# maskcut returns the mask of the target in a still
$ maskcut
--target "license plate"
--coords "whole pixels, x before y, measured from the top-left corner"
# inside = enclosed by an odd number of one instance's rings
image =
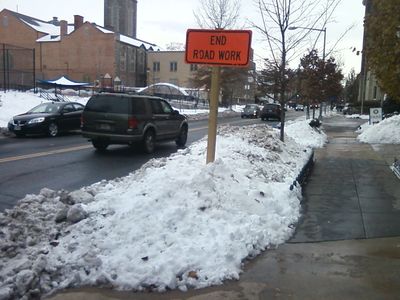
[[[19,125],[15,125],[14,128],[14,130],[18,131],[22,129],[21,128]]]
[[[111,128],[112,127],[108,124],[100,124],[99,127],[99,129],[104,130],[110,130]]]

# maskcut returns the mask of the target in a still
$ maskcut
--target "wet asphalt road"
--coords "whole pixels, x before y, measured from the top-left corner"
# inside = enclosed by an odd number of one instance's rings
[[[78,133],[73,133],[54,138],[39,136],[17,138],[13,136],[0,138],[0,211],[14,206],[18,200],[29,194],[38,194],[42,188],[46,187],[55,190],[65,189],[69,192],[102,180],[109,180],[127,175],[131,172],[139,168],[151,158],[164,157],[178,151],[174,142],[162,143],[158,144],[157,151],[151,155],[145,154],[135,147],[111,145],[105,153],[96,152],[90,143]],[[204,120],[193,120],[189,122],[189,130],[188,145],[206,136],[208,121]],[[246,125],[263,122],[259,119],[241,119],[239,113],[233,116],[219,118],[219,124]],[[292,111],[287,114],[288,119],[295,118],[302,113]],[[273,125],[278,122],[270,121],[268,125]]]

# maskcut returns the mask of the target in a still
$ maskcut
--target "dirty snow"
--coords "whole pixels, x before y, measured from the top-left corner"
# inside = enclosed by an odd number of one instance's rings
[[[17,298],[33,298],[67,288],[88,285],[107,287],[123,290],[157,290],[199,288],[219,284],[225,280],[239,278],[244,262],[264,250],[284,243],[292,234],[300,213],[301,190],[298,186],[291,190],[290,186],[312,153],[311,147],[301,145],[287,135],[285,143],[279,141],[279,131],[262,124],[245,127],[221,127],[218,134],[216,162],[205,165],[206,139],[199,141],[169,157],[151,160],[140,169],[123,178],[100,182],[71,193],[64,191],[54,191],[44,188],[39,195],[27,195],[15,208],[0,215],[0,299]],[[316,139],[319,134],[314,135],[314,129],[306,127],[300,139]]]

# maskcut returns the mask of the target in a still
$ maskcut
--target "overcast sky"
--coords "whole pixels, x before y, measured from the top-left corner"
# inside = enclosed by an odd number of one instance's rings
[[[141,39],[163,47],[172,42],[185,43],[186,33],[187,28],[198,28],[193,16],[193,11],[199,8],[199,0],[138,0],[138,14],[137,37]],[[361,62],[361,56],[356,56],[351,47],[361,51],[362,45],[364,8],[361,0],[343,0],[336,11],[333,21],[327,27],[327,46],[328,50],[335,44],[339,37],[349,26],[354,25],[354,27],[336,47],[335,58],[342,62],[345,74],[353,67],[359,73]],[[102,26],[104,25],[104,7],[103,0],[20,0],[0,0],[0,10],[5,8],[46,21],[51,20],[54,16],[72,23],[74,14],[82,15],[86,21],[94,22]],[[258,16],[258,12],[251,0],[241,0],[241,17],[255,20]],[[254,33],[252,46],[255,50],[255,61],[266,56],[263,45]],[[321,50],[323,42],[321,37],[317,44]]]

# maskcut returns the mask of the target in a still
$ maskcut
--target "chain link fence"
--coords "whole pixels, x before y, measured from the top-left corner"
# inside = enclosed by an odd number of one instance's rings
[[[31,49],[5,44],[0,44],[0,89],[5,91],[13,89],[14,90],[27,90],[35,88],[35,49]]]

